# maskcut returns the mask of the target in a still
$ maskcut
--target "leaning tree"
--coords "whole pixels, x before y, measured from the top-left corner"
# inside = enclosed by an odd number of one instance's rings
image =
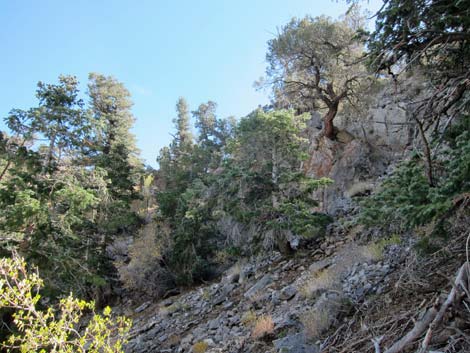
[[[275,105],[284,108],[294,108],[302,112],[317,110],[324,111],[323,119],[324,123],[324,135],[331,139],[335,139],[335,130],[333,122],[342,103],[355,104],[363,88],[368,76],[363,64],[364,44],[358,33],[360,21],[357,16],[350,15],[336,21],[326,17],[306,17],[302,19],[293,18],[286,26],[282,27],[278,36],[268,42],[268,49],[267,58],[268,66],[266,71],[269,84],[273,87]]]

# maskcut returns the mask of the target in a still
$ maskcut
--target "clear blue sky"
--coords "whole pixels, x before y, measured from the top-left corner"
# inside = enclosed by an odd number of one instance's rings
[[[254,91],[253,82],[265,73],[266,42],[274,37],[277,28],[285,24],[293,16],[301,17],[307,14],[315,16],[323,14],[336,18],[347,10],[346,1],[338,0],[179,0],[73,0],[0,0],[0,106],[0,129],[4,129],[3,119],[12,108],[26,109],[36,105],[35,94],[37,81],[54,83],[60,74],[77,75],[85,92],[87,76],[90,71],[114,76],[125,84],[131,93],[135,104],[133,110],[137,120],[134,130],[142,156],[148,164],[155,166],[155,159],[160,148],[169,143],[173,131],[172,120],[175,115],[175,102],[180,95],[186,97],[192,110],[204,101],[211,100],[218,102],[219,116],[244,116],[259,105],[268,103],[265,93]],[[371,0],[363,4],[372,10],[379,8],[381,0]]]

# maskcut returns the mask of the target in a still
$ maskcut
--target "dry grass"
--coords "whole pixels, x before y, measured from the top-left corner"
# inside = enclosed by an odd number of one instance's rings
[[[266,292],[262,291],[257,291],[248,298],[249,302],[253,304],[254,303],[256,303],[260,305],[266,300]]]
[[[244,326],[249,326],[253,324],[256,321],[257,317],[256,312],[255,312],[252,310],[245,312],[242,316],[241,321]]]
[[[196,343],[192,346],[192,352],[195,353],[204,353],[206,352],[208,347],[208,343],[203,341],[200,341]]]
[[[274,323],[272,317],[269,315],[264,315],[259,318],[256,321],[252,331],[252,337],[256,339],[262,338],[271,334],[274,332]]]
[[[170,240],[169,233],[165,227],[155,222],[151,222],[142,227],[134,241],[128,248],[128,254],[130,259],[129,263],[115,263],[121,280],[124,287],[134,296],[140,296],[145,295],[153,297],[157,297],[165,292],[171,284],[172,278],[167,268],[161,266],[162,250],[168,248]]]
[[[377,261],[383,259],[383,248],[382,248],[376,243],[370,243],[362,248],[362,253],[364,257],[368,260]]]
[[[335,282],[335,278],[336,278],[335,274],[331,269],[327,268],[316,272],[310,275],[310,276],[299,290],[299,291],[303,297],[308,299],[313,297],[317,291],[324,289],[329,289]]]
[[[304,329],[305,336],[307,340],[312,341],[316,339],[329,327],[330,323],[330,319],[329,319],[327,310],[320,309],[315,311],[311,310],[306,311],[300,316],[300,320],[303,325]]]
[[[391,245],[400,244],[401,240],[398,235],[392,235],[391,237],[379,240],[380,241],[373,242],[361,248],[362,254],[365,258],[369,260],[376,261],[382,260],[384,255],[384,251],[386,247]]]
[[[346,191],[346,194],[350,197],[352,197],[369,192],[374,189],[374,184],[370,182],[358,182],[354,184]]]
[[[227,252],[226,250],[217,250],[215,253],[214,257],[214,261],[218,264],[225,264],[229,262],[231,257]]]
[[[169,336],[166,342],[169,346],[174,347],[180,344],[182,337],[178,334],[173,334]]]
[[[156,236],[157,228],[155,223],[150,223],[143,227],[139,235],[134,242],[129,248],[129,256],[131,260],[129,264],[120,266],[118,268],[121,280],[126,288],[131,289],[135,289],[142,286],[146,281],[145,270],[152,267],[158,262],[161,257],[160,247],[156,241]]]
[[[240,262],[236,262],[227,272],[228,277],[229,276],[240,275],[242,271],[242,264]]]
[[[181,311],[185,311],[189,310],[189,306],[186,304],[181,304],[180,302],[176,302],[171,305],[166,307],[161,307],[159,310],[160,315],[165,316],[167,316],[175,313]]]
[[[204,301],[209,301],[211,298],[210,290],[208,288],[204,288],[203,290],[202,288],[202,296],[201,294],[202,299],[206,300]]]

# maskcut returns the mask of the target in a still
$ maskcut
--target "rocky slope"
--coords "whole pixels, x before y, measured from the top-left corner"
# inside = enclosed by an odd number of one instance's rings
[[[236,264],[217,281],[206,284],[160,301],[146,301],[132,307],[124,304],[125,312],[135,323],[125,352],[132,353],[157,352],[239,352],[268,353],[372,352],[379,353],[416,352],[425,353],[470,352],[470,297],[467,279],[453,284],[458,269],[466,262],[466,243],[470,215],[464,210],[451,218],[448,238],[437,240],[434,249],[421,242],[418,232],[382,238],[379,233],[342,222],[335,222],[328,235],[289,257],[276,252]],[[442,317],[430,326],[430,318],[435,318],[438,310],[443,312]],[[439,348],[419,350],[419,345],[425,345]],[[450,305],[446,307],[454,287],[455,291]],[[408,339],[404,347],[395,347]]]
[[[404,258],[407,250],[403,245],[393,244],[383,245],[360,245],[355,241],[339,234],[329,236],[291,258],[282,257],[280,253],[273,253],[269,257],[253,259],[243,265],[238,264],[225,273],[220,282],[205,285],[157,303],[146,302],[135,308],[133,315],[134,326],[126,352],[319,352],[321,347],[317,340],[346,314],[354,304],[363,301],[366,295],[383,292],[393,272]]]

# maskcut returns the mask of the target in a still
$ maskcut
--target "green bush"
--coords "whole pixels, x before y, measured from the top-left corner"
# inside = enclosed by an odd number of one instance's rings
[[[366,225],[386,226],[400,230],[408,229],[441,220],[452,208],[456,197],[463,194],[470,192],[470,131],[463,129],[458,136],[446,141],[448,148],[442,149],[440,154],[434,159],[434,165],[438,172],[434,186],[430,185],[425,175],[425,169],[420,155],[416,154],[409,160],[400,164],[391,176],[384,181],[377,192],[362,202],[362,211],[359,220]]]
[[[12,259],[8,258],[0,258],[0,310],[8,309],[13,311],[13,331],[1,346],[9,351],[18,349],[22,352],[36,352],[69,353],[86,351],[92,353],[122,353],[125,338],[131,326],[131,321],[123,317],[111,318],[111,308],[106,307],[101,315],[95,313],[94,303],[76,299],[71,295],[62,299],[56,309],[50,307],[44,310],[37,309],[41,297],[38,292],[44,283],[36,272],[28,272],[26,262],[21,258],[16,256]],[[84,329],[79,328],[79,324],[83,319],[85,311],[93,314]]]

